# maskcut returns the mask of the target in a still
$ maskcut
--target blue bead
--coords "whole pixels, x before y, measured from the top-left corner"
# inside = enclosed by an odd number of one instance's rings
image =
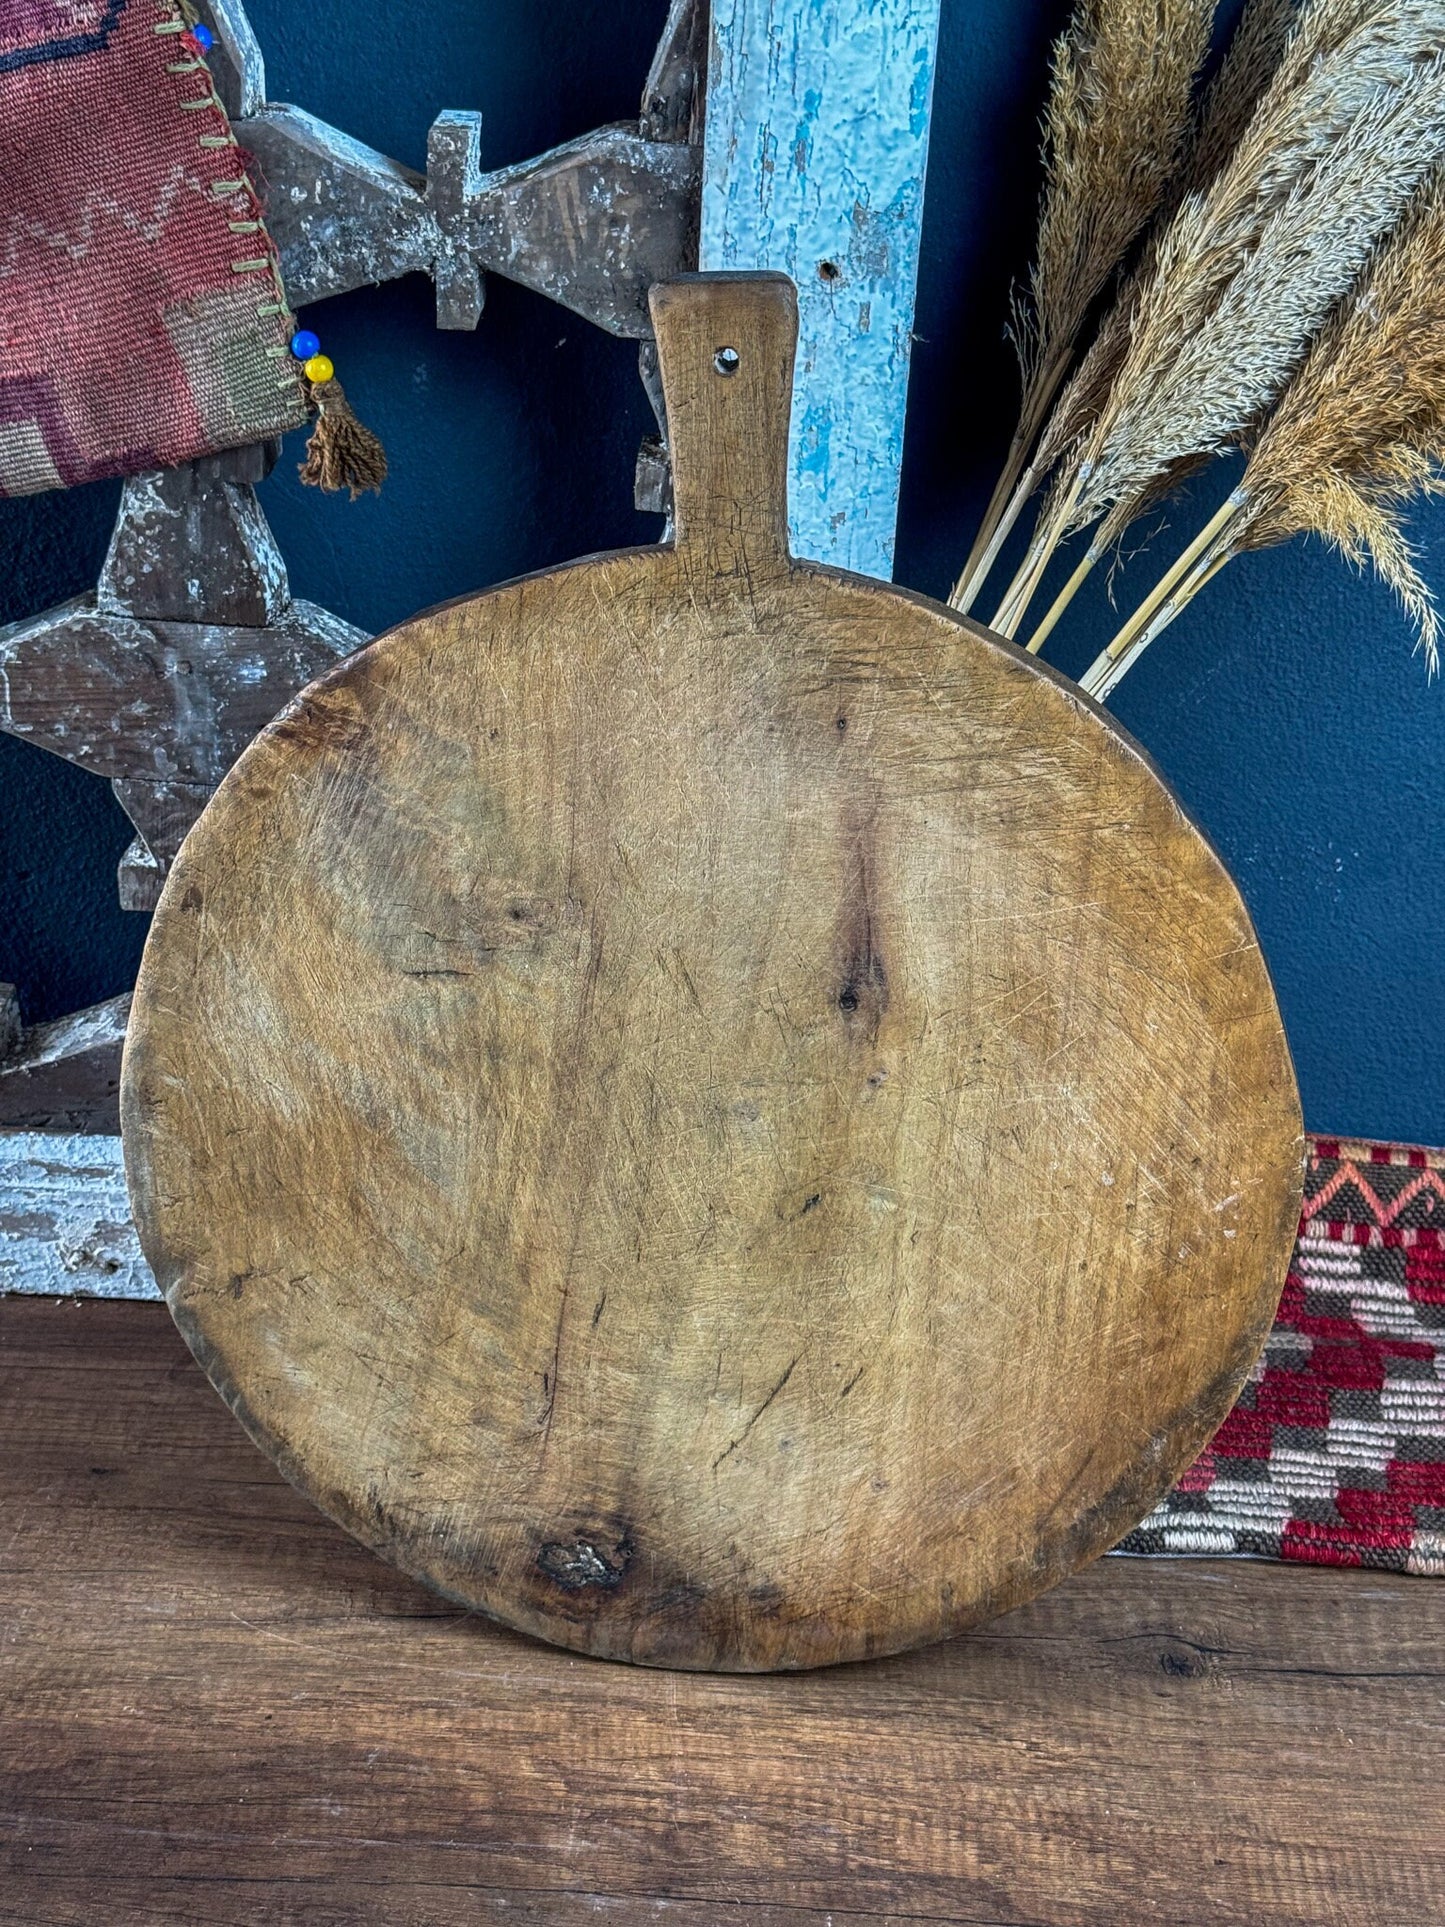
[[[191,30],[192,36],[199,46],[203,54],[209,54],[214,45],[214,36],[210,29],[203,23],[197,23]]]
[[[304,362],[317,355],[320,350],[320,342],[318,336],[310,330],[304,329],[298,331],[292,338],[290,345],[290,353],[298,360]]]

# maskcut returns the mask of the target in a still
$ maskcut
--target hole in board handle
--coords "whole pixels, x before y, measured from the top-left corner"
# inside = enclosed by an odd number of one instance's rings
[[[730,377],[736,373],[740,364],[740,356],[736,348],[728,346],[718,348],[713,357],[713,365],[716,373],[722,376]]]

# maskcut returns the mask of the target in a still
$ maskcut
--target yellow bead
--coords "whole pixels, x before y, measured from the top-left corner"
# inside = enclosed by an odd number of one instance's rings
[[[304,374],[311,383],[323,383],[331,380],[334,376],[334,366],[330,358],[324,354],[315,354],[304,363]]]

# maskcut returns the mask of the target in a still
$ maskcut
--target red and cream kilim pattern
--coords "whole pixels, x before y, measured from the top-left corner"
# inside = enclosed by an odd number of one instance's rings
[[[292,326],[257,202],[205,61],[171,0],[0,0],[0,495],[14,495],[160,467],[278,434],[306,417],[302,388],[287,348]]]
[[[1167,1499],[1118,1549],[1127,1553],[1234,1554],[1445,1576],[1445,1152],[1319,1139],[1313,1141],[1299,1239],[1273,1331],[1241,1399],[1209,1446]]]

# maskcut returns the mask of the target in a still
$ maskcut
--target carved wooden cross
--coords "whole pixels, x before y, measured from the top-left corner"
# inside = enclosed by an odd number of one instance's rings
[[[647,287],[691,268],[781,268],[798,283],[802,333],[791,452],[794,551],[873,575],[890,575],[939,0],[711,0],[672,0],[635,122],[601,128],[536,159],[488,173],[479,168],[478,115],[445,111],[432,126],[423,176],[292,106],[266,102],[262,57],[240,0],[203,0],[217,89],[267,188],[268,218],[295,306],[421,270],[434,279],[439,327],[475,328],[489,271],[543,293],[616,336],[633,339],[660,430],[638,456],[637,506],[665,514],[670,494],[662,403],[646,306]],[[323,668],[367,639],[337,616],[290,595],[285,566],[253,490],[278,456],[267,444],[129,480],[96,590],[0,632],[0,727],[110,780],[137,833],[119,865],[122,904],[151,909],[180,842],[226,769],[258,729]],[[125,1213],[114,1098],[127,998],[22,1033],[0,985],[0,1289],[152,1291]]]

